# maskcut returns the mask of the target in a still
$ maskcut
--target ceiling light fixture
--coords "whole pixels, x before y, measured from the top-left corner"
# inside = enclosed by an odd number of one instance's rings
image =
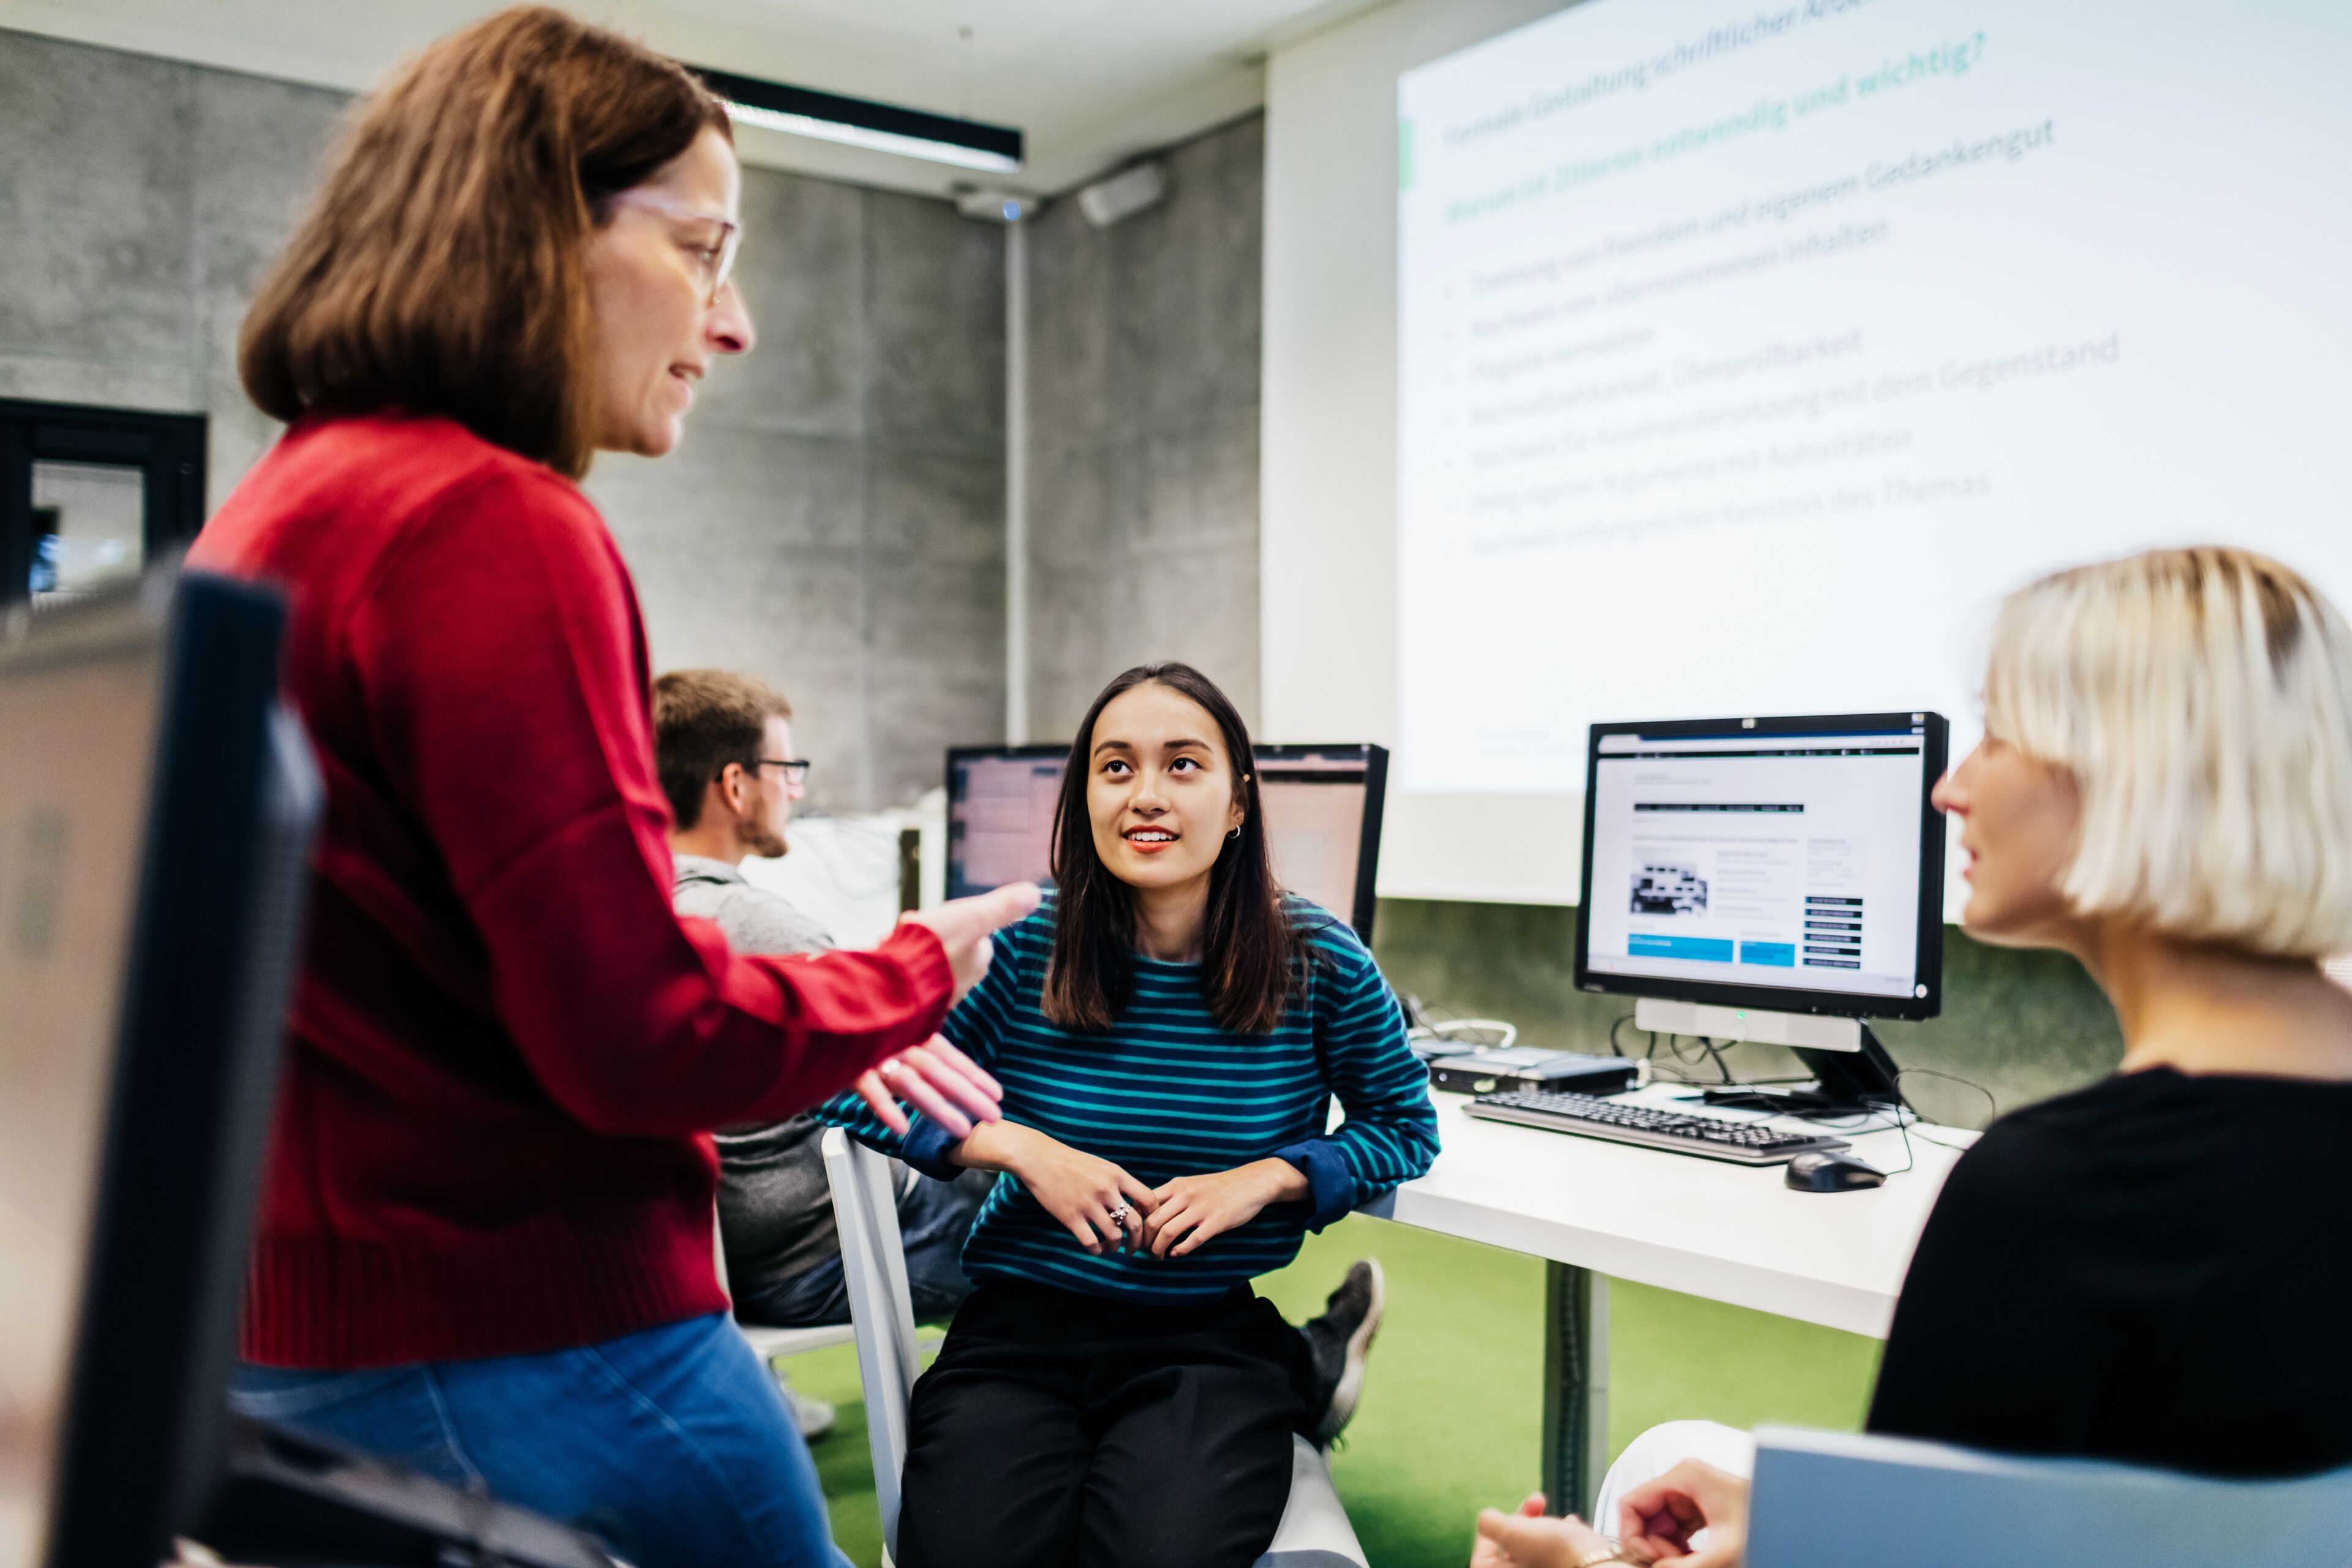
[[[1023,166],[1024,133],[1019,130],[782,84],[701,67],[689,67],[723,101],[731,118],[739,122],[802,136],[991,172],[1015,173]]]

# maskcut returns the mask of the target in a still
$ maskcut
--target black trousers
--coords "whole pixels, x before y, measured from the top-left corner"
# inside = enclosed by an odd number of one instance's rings
[[[938,1359],[913,1389],[896,1560],[903,1568],[1247,1568],[1270,1543],[1288,1495],[1293,1433],[1303,1424],[1314,1379],[1305,1338],[1244,1285],[1209,1305],[1173,1307],[1132,1304],[1026,1284],[982,1285],[958,1312]]]

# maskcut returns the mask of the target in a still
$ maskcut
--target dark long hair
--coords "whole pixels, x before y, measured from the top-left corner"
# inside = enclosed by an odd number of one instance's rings
[[[391,407],[449,416],[481,437],[579,479],[590,464],[596,390],[589,363],[596,342],[584,275],[584,247],[618,193],[647,182],[707,129],[732,138],[724,106],[677,63],[547,6],[517,5],[434,43],[359,106],[310,213],[260,286],[242,328],[238,366],[247,393],[262,411],[289,424],[307,413],[361,414]]]
[[[1053,868],[1057,886],[1055,949],[1044,983],[1043,1005],[1046,1017],[1065,1028],[1097,1033],[1109,1028],[1132,997],[1136,924],[1134,890],[1107,868],[1096,849],[1087,796],[1095,727],[1108,703],[1139,686],[1157,683],[1195,701],[1215,721],[1234,773],[1235,799],[1244,810],[1238,837],[1223,840],[1212,870],[1203,933],[1202,987],[1217,1025],[1236,1034],[1266,1034],[1277,1027],[1300,984],[1304,944],[1290,927],[1273,873],[1251,741],[1243,720],[1222,690],[1199,670],[1180,662],[1133,667],[1114,679],[1094,700],[1074,740],[1055,816]]]

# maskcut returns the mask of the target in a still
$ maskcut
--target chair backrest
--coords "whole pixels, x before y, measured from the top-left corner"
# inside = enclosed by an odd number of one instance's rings
[[[1759,1430],[1746,1568],[2000,1568],[2045,1563],[2078,1568],[2204,1568],[2223,1563],[2276,1568],[2346,1568],[2352,1563],[2352,1469],[2292,1481],[2221,1480],[2084,1460],[2018,1458],[1904,1439],[1767,1427]]]
[[[886,1545],[895,1554],[900,1499],[899,1481],[906,1452],[908,1404],[919,1367],[910,1292],[897,1215],[890,1161],[834,1128],[824,1132],[821,1146],[837,1226],[847,1296],[857,1330],[856,1344],[877,1500]]]

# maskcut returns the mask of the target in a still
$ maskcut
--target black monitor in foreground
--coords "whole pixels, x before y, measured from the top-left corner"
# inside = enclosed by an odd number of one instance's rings
[[[1260,793],[1276,877],[1282,886],[1346,919],[1363,941],[1370,941],[1388,759],[1386,748],[1371,744],[1258,746],[1255,749]],[[947,898],[967,897],[1019,880],[1050,881],[1053,821],[1069,747],[1058,744],[950,749],[948,754]]]
[[[1860,1019],[1932,1017],[1940,1009],[1944,825],[1928,796],[1946,766],[1948,723],[1932,711],[1599,724],[1590,734],[1575,972],[1580,989],[1651,999],[1636,1011],[1643,1027],[1791,1045],[1821,1078],[1821,1092],[1844,1101],[1893,1098],[1892,1067]]]
[[[244,1563],[432,1564],[493,1560],[541,1568],[610,1568],[610,1560],[572,1531],[226,1413],[226,1394],[320,789],[306,740],[278,697],[284,602],[273,593],[216,577],[160,572],[144,584],[0,623],[0,1568],[152,1568],[186,1534]]]
[[[0,646],[0,1270],[12,1281],[10,1320],[0,1354],[0,1564],[152,1565],[205,1507],[220,1477],[227,1441],[224,1396],[319,787],[305,742],[277,700],[283,604],[276,595],[218,579],[159,575],[144,585],[23,618]]]

